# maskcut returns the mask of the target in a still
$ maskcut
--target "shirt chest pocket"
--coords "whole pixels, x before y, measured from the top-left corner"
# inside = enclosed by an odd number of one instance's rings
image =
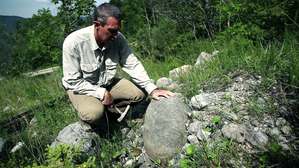
[[[106,71],[116,70],[114,69],[116,69],[118,64],[110,59],[108,59],[105,61]]]
[[[99,75],[99,65],[97,64],[80,64],[83,76],[84,79],[92,83],[96,83],[98,81]]]

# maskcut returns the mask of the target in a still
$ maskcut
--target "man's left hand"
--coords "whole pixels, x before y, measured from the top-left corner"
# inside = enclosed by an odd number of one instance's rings
[[[159,100],[159,97],[164,97],[168,98],[175,95],[173,92],[166,90],[160,89],[156,89],[152,91],[150,95],[151,95],[153,99],[158,100]]]

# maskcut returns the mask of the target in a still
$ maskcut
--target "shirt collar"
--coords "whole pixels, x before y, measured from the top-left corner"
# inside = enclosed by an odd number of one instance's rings
[[[94,32],[94,25],[93,25],[91,26],[90,27],[90,35],[91,49],[95,51],[95,50],[99,49],[99,47],[95,39]]]
[[[94,30],[94,25],[93,25],[91,26],[90,27],[90,35],[91,45],[91,49],[95,51],[96,50],[102,50],[102,51],[106,50],[107,47],[105,46],[102,48],[99,47],[95,39]]]

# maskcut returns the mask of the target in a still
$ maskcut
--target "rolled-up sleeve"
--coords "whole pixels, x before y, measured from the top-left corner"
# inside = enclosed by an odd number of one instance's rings
[[[120,44],[119,42],[120,48],[120,59],[121,57],[120,66],[121,64],[123,70],[130,75],[130,76],[135,83],[146,90],[149,95],[153,90],[157,88],[157,86],[151,82],[151,81],[147,73],[142,64],[132,52],[129,46],[128,45],[127,41],[121,34],[120,39]]]
[[[66,39],[63,44],[63,76],[62,81],[63,85],[67,90],[71,90],[75,92],[74,93],[92,96],[100,99],[101,100],[103,99],[106,89],[97,85],[95,85],[87,81],[83,78],[82,72],[80,66],[80,56],[78,53],[76,45],[70,40]]]

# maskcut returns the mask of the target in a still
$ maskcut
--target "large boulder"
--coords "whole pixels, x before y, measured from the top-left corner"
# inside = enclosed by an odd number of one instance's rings
[[[144,144],[146,152],[150,157],[151,159],[156,160],[165,161],[172,158],[175,153],[179,152],[187,140],[187,132],[185,126],[186,121],[187,123],[187,113],[190,113],[191,111],[188,106],[184,103],[182,99],[177,96],[167,98],[162,98],[158,101],[156,100],[152,100],[147,109],[145,116],[144,128],[143,132]]]
[[[91,127],[87,124],[80,121],[71,124],[62,129],[54,141],[51,145],[51,147],[55,147],[60,144],[64,144],[71,145],[75,147],[79,147],[81,152],[87,155],[91,155],[95,154],[99,147],[97,143],[97,140],[99,137],[96,133],[92,131]]]

